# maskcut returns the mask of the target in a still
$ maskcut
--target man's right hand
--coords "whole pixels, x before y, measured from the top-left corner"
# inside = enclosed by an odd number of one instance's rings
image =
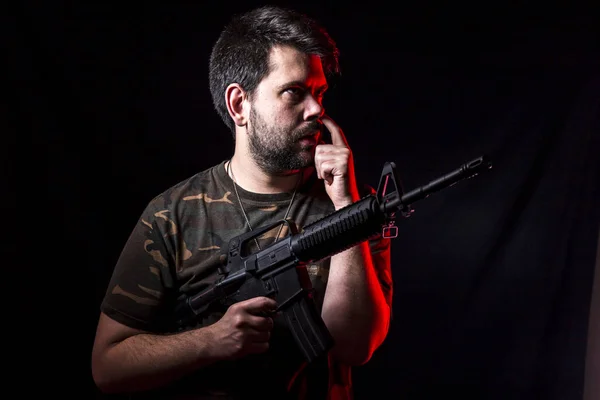
[[[269,347],[270,334],[273,327],[273,319],[269,316],[277,307],[276,301],[267,297],[257,297],[242,301],[232,304],[220,320],[206,328],[210,331],[215,346],[213,355],[218,359],[236,359],[247,355],[266,352]]]

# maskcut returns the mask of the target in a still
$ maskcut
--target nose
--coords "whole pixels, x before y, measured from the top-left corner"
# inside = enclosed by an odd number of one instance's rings
[[[324,114],[325,111],[320,100],[316,98],[310,93],[306,98],[306,103],[304,117],[305,120],[312,120],[321,118]]]

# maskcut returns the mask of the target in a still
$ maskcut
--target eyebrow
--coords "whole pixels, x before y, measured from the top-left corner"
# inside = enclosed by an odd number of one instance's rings
[[[308,88],[304,81],[297,80],[295,81],[291,81],[284,84],[278,86],[278,91],[281,91],[292,86],[299,86],[304,88]],[[328,85],[324,84],[316,88],[317,90],[322,92],[328,89]]]

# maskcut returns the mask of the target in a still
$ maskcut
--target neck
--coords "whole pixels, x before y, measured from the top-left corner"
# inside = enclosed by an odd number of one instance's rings
[[[311,168],[300,170],[289,171],[281,174],[269,174],[265,172],[250,158],[246,157],[244,158],[234,155],[230,161],[226,162],[225,168],[229,170],[230,177],[234,180],[237,185],[248,191],[256,193],[269,194],[285,192],[292,192],[300,182],[299,181],[307,178],[311,171]]]

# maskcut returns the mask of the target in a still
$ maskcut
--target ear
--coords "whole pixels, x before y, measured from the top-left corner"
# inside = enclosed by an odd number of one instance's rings
[[[245,126],[247,122],[246,109],[245,105],[247,97],[246,93],[240,85],[236,83],[232,83],[226,88],[225,95],[225,100],[228,111],[236,126]]]

